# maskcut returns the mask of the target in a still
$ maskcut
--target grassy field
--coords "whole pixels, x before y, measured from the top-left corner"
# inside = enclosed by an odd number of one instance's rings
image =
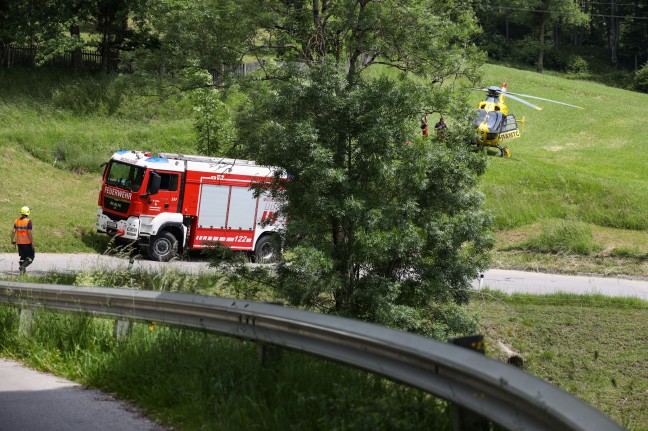
[[[89,252],[102,249],[107,239],[93,233],[100,182],[101,163],[107,160],[115,150],[123,148],[146,149],[165,151],[191,147],[192,134],[190,110],[184,101],[161,101],[143,97],[121,102],[119,109],[111,110],[118,95],[118,85],[108,78],[75,77],[50,71],[0,69],[0,90],[3,95],[0,101],[0,186],[4,193],[0,201],[0,218],[6,226],[7,240],[0,242],[0,251],[7,252],[12,250],[8,240],[13,220],[17,217],[19,208],[27,204],[32,210],[36,252]]]
[[[648,430],[648,363],[646,359],[646,347],[648,340],[648,303],[636,300],[618,299],[596,296],[554,295],[542,296],[520,295],[508,296],[492,292],[485,292],[476,296],[469,307],[481,316],[482,328],[487,348],[487,354],[501,360],[505,360],[505,354],[499,343],[520,354],[524,360],[525,370],[556,385],[586,401],[616,420],[626,428],[634,430]]]
[[[18,146],[8,144],[4,139],[0,145],[0,188],[3,192],[0,201],[0,218],[3,222],[5,234],[0,242],[0,250],[6,253],[13,250],[9,238],[13,222],[19,215],[18,211],[24,204],[31,208],[34,227],[34,243],[37,252],[90,252],[106,241],[94,233],[94,221],[97,205],[97,199],[100,183],[98,174],[75,174],[71,172],[57,169],[31,155]]]
[[[492,157],[481,186],[487,198],[485,203],[494,215],[498,241],[494,259],[495,266],[565,272],[587,272],[648,276],[648,217],[648,177],[645,173],[645,152],[648,147],[641,127],[644,107],[648,101],[648,95],[610,88],[599,84],[565,79],[561,77],[518,70],[488,64],[484,68],[484,81],[490,85],[499,85],[506,80],[509,91],[533,95],[578,105],[586,109],[575,109],[540,101],[534,101],[544,109],[537,111],[509,99],[509,110],[519,119],[525,116],[525,130],[522,137],[509,143],[513,156],[509,159]],[[541,251],[528,245],[544,238],[555,240],[565,246]],[[579,248],[572,245],[588,241],[592,247]],[[565,232],[554,232],[557,224],[563,224]]]

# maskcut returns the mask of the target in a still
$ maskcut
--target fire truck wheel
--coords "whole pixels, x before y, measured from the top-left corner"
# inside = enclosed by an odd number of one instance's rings
[[[148,249],[148,255],[152,260],[166,262],[168,261],[177,254],[178,243],[177,240],[173,234],[165,231],[160,233],[152,239],[152,241]]]
[[[265,235],[260,238],[257,242],[254,253],[255,263],[273,263],[277,261],[279,256],[279,247],[277,238],[273,235]]]

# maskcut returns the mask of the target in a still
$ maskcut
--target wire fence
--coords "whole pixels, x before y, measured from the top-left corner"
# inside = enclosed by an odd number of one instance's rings
[[[22,47],[10,45],[0,45],[0,67],[10,68],[19,67],[34,67],[38,66],[49,67],[55,67],[96,71],[94,70],[116,71],[120,65],[120,61],[116,56],[109,53],[104,54],[99,50],[82,50],[60,53],[50,56],[40,64],[39,54],[43,53],[43,48],[37,45]],[[263,68],[264,62],[259,61],[234,65],[224,65],[207,69],[214,83],[221,82],[226,75],[231,74],[243,76]]]
[[[96,70],[106,65],[112,70],[116,70],[118,61],[108,54],[104,55],[98,50],[80,50],[55,54],[43,62],[43,66],[67,67],[72,68],[76,67],[84,69]],[[39,59],[39,54],[43,52],[43,48],[37,45],[25,47],[21,47],[10,45],[0,45],[0,67],[12,68],[15,67],[35,67]]]

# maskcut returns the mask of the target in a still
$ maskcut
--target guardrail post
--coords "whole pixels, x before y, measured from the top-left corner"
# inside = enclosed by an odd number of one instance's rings
[[[19,325],[19,333],[22,335],[29,335],[33,321],[33,308],[21,308],[20,312]]]
[[[490,421],[469,409],[463,408],[455,404],[452,409],[453,431],[486,431],[490,430]],[[485,355],[484,343],[482,334],[473,336],[449,339],[448,342],[462,347],[474,350]]]
[[[265,368],[270,366],[280,360],[283,354],[283,348],[279,347],[279,346],[259,341],[257,341],[257,354],[261,367]],[[264,302],[268,304],[283,306],[284,304],[280,302]]]
[[[118,343],[122,339],[127,337],[130,327],[130,322],[126,320],[115,320],[114,327],[113,336]]]
[[[278,346],[261,342],[257,342],[257,353],[259,360],[260,365],[265,368],[268,367],[277,362],[281,359],[283,353],[283,349]]]

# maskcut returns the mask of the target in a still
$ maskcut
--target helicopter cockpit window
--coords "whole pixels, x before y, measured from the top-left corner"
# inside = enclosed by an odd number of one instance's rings
[[[473,113],[473,118],[472,123],[474,127],[479,127],[483,122],[486,117],[487,114],[485,110],[481,109],[476,109]]]
[[[489,111],[486,116],[486,125],[489,130],[493,133],[498,133],[502,125],[503,116],[501,112]]]

